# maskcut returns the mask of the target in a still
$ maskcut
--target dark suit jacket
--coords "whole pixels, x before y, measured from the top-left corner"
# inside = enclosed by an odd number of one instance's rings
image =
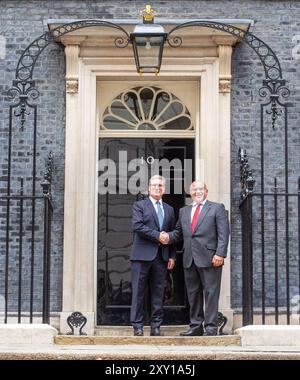
[[[169,233],[170,239],[170,243],[184,239],[183,254],[183,264],[184,268],[190,268],[193,258],[196,266],[201,267],[212,267],[212,259],[215,254],[226,257],[229,238],[229,224],[224,205],[219,203],[212,202],[207,200],[202,209],[198,218],[194,233],[192,233],[191,226],[191,212],[192,206],[187,206],[180,209],[179,218],[174,231]]]
[[[171,257],[175,257],[176,252],[174,245],[160,245],[159,240],[160,230],[159,223],[156,211],[150,199],[148,197],[147,199],[135,202],[133,206],[132,223],[134,234],[133,246],[130,260],[151,261],[154,259],[157,254],[158,248],[161,247],[162,251],[162,258],[166,261]],[[175,217],[173,208],[163,201],[164,215],[164,222],[161,230],[168,232],[173,230],[175,226]]]

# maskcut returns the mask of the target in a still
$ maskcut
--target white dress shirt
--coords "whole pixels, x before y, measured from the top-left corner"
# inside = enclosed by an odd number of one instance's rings
[[[158,208],[158,206],[156,202],[159,201],[157,200],[151,196],[149,196],[149,198],[151,201],[156,211],[157,214],[158,212],[157,206]],[[159,200],[160,205],[163,215],[164,217],[164,210],[163,206],[162,199]]]
[[[196,210],[196,208],[198,204],[195,202],[194,201],[192,206],[191,213],[191,222],[192,222],[194,214]],[[200,213],[199,214],[201,213],[203,207],[206,202],[206,199],[201,202],[202,206],[200,209]]]

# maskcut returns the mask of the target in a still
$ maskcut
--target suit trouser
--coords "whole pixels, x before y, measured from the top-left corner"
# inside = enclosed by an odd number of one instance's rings
[[[188,298],[190,306],[190,326],[194,327],[202,325],[203,321],[206,329],[216,333],[218,328],[217,324],[218,316],[218,304],[220,291],[222,267],[206,267],[202,268],[195,266],[194,261],[190,268],[185,268],[184,272]],[[204,299],[205,301],[205,312],[204,309]]]
[[[167,269],[167,263],[163,260],[159,251],[157,255],[153,261],[132,261],[131,267],[132,275],[132,298],[130,318],[132,324],[134,328],[142,328],[144,316],[144,307],[145,293],[148,283],[150,288],[151,312],[150,323],[151,327],[158,327],[162,324],[163,318],[163,301],[165,284],[165,280]]]

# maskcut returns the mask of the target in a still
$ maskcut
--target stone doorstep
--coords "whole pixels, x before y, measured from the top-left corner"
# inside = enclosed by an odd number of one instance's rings
[[[54,339],[54,343],[60,345],[138,345],[136,344],[145,345],[179,345],[177,346],[186,345],[211,346],[220,346],[241,345],[241,338],[237,335],[226,335],[205,337],[203,336],[188,337],[174,336],[161,336],[157,337],[147,336],[140,337],[128,336],[80,336],[58,335]]]
[[[242,346],[279,346],[300,347],[300,325],[250,325],[238,329],[235,331],[241,338],[241,342]]]

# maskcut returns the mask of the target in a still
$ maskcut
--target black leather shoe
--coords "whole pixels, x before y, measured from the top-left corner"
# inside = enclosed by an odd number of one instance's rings
[[[150,336],[159,336],[161,335],[160,328],[158,327],[153,327],[155,328],[151,328],[150,332]]]
[[[201,326],[199,327],[197,327],[189,328],[187,331],[180,333],[180,336],[202,336],[204,334],[203,327]]]
[[[143,336],[144,334],[142,329],[134,329],[134,336]]]
[[[204,332],[206,333],[202,334],[205,336],[216,336],[219,334],[215,331],[208,331],[210,330]]]

